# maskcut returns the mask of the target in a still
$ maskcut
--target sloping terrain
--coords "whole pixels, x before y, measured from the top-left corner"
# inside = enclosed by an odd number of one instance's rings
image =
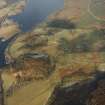
[[[16,1],[12,3],[10,3],[8,2],[12,0],[0,0],[0,37],[4,37],[6,39],[10,37],[16,33],[20,32],[19,26],[16,22],[12,21],[9,17],[17,14],[22,12],[23,9],[25,5],[25,1],[24,0],[20,1]]]
[[[64,9],[63,9],[60,11],[51,16],[52,19],[65,19],[69,20],[67,19],[74,21],[77,25],[78,27],[83,28],[89,28],[98,26],[102,25],[99,23],[103,23],[104,20],[105,22],[104,17],[105,15],[103,11],[104,11],[104,0],[77,0],[79,1],[75,0],[65,0],[65,5]]]
[[[105,103],[105,99],[104,101],[105,95],[104,96],[105,90],[105,85],[104,83],[105,79],[104,75],[105,77],[105,73],[98,73],[98,78],[97,76],[94,78],[88,79],[84,81],[79,82],[71,86],[62,87],[62,84],[61,86],[57,86],[54,91],[52,95],[49,99],[48,103],[45,105],[104,105]]]
[[[39,82],[37,81],[32,83],[31,83],[25,87],[23,88],[22,88],[14,93],[13,96],[9,97],[7,101],[8,103],[8,105],[15,105],[13,104],[18,105],[40,105],[45,104],[48,99],[50,96],[53,90],[53,86],[50,86],[50,81],[39,81]]]
[[[35,82],[25,87],[20,89],[10,97],[7,98],[9,104],[12,105],[42,105],[46,103],[48,99],[51,95],[51,97],[49,100],[47,105],[93,105],[93,103],[98,103],[97,97],[95,97],[95,96],[101,87],[96,84],[105,78],[102,77],[101,79],[97,80],[97,78],[93,78],[96,73],[94,72],[99,71],[105,71],[105,27],[104,14],[103,1],[105,0],[91,2],[91,0],[65,0],[65,8],[56,13],[50,16],[48,21],[44,22],[38,26],[30,32],[24,33],[18,36],[16,40],[11,43],[10,44],[6,52],[12,62],[10,65],[14,64],[14,60],[16,64],[16,62],[20,61],[19,63],[23,66],[23,62],[21,62],[21,57],[24,59],[26,54],[37,54],[33,57],[38,57],[42,55],[46,54],[51,58],[55,65],[53,69],[49,68],[53,71],[47,79],[49,79],[48,80],[38,81]],[[32,64],[28,70],[30,72],[32,69],[37,71],[37,67],[39,71],[47,71],[47,68],[44,69],[42,65],[45,65],[45,62],[39,62],[39,59],[38,59],[34,61],[31,59],[29,60],[32,61]],[[50,77],[56,78],[54,80],[55,85],[51,86],[49,90],[48,81],[50,79]],[[38,98],[37,95],[41,92],[46,89],[47,89],[47,91],[40,96]],[[27,66],[29,63],[25,58],[26,64],[24,71],[25,69],[27,72]],[[58,80],[60,82],[60,86],[58,86],[57,89],[54,86],[58,85]],[[97,2],[102,3],[102,9],[101,6],[97,4]],[[100,8],[103,10],[102,13],[98,13],[101,11],[97,9]],[[92,8],[92,5],[96,5],[93,3],[95,3],[99,6],[93,6]],[[33,64],[37,64],[38,62],[38,66],[33,66]],[[93,99],[89,99],[92,94]],[[15,68],[11,66],[14,72]],[[103,72],[101,76],[105,73]],[[23,69],[18,70],[22,71]],[[103,86],[102,90],[105,87]],[[53,92],[54,87],[55,88],[55,89]],[[95,102],[92,101],[95,100]],[[96,13],[97,10],[97,15]]]

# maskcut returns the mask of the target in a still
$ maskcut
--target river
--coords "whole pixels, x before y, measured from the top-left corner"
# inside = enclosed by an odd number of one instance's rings
[[[22,13],[19,14],[11,17],[10,18],[17,22],[20,26],[20,29],[24,32],[31,30],[31,29],[40,23],[44,21],[47,17],[49,15],[52,13],[57,11],[58,10],[63,8],[64,4],[64,0],[28,0],[26,5]]]
[[[56,11],[62,8],[63,8],[64,2],[63,0],[28,0],[23,12],[17,15],[10,17],[10,18],[18,23],[20,27],[23,32],[26,32],[30,30],[38,24],[45,20],[47,16]],[[1,37],[0,42],[0,68],[4,66],[6,62],[5,59],[5,51],[8,46],[9,42],[11,42],[12,39],[14,39],[15,35],[13,36],[9,39],[7,40],[3,40]],[[13,0],[8,1],[11,3],[12,1]]]

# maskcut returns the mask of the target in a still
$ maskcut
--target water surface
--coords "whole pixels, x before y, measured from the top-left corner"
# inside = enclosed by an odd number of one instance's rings
[[[64,4],[64,0],[28,0],[27,3],[26,7],[25,7],[23,12],[21,14],[14,16],[11,17],[12,19],[18,23],[19,23],[20,27],[22,30],[23,31],[28,31],[38,24],[45,20],[47,16],[56,11],[62,8],[63,8]]]

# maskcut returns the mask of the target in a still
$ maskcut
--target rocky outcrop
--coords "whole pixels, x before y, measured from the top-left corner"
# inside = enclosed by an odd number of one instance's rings
[[[47,78],[51,75],[55,68],[55,64],[53,60],[46,54],[40,53],[28,53],[26,54],[25,54],[20,57],[13,63],[13,67],[15,71],[22,71],[24,75],[24,76],[29,77],[36,79],[42,79]]]
[[[0,73],[0,105],[4,105],[4,92],[3,85],[3,81],[1,77],[1,71]]]
[[[104,95],[105,91],[105,73],[102,73],[98,72],[93,79],[86,80],[79,83],[77,83],[71,86],[65,87],[59,86],[58,85],[55,89],[47,104],[48,105],[105,105],[105,93]]]
[[[97,89],[91,93],[91,97],[93,97],[89,99],[87,105],[105,105],[105,80],[101,80],[98,84],[99,85]]]

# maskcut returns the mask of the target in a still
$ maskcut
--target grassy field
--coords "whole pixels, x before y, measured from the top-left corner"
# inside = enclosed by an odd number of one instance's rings
[[[10,73],[4,72],[2,75],[4,83],[4,89],[7,90],[8,88],[15,80],[14,78]]]
[[[80,70],[78,69],[82,69],[84,73],[90,73],[94,71],[96,65],[98,69],[100,66],[103,70],[105,67],[105,57],[104,46],[100,45],[104,45],[104,34],[99,32],[95,33],[94,34],[94,30],[93,26],[97,24],[98,25],[102,25],[103,22],[99,20],[90,14],[88,10],[88,6],[89,0],[65,0],[65,8],[55,15],[54,15],[50,18],[55,19],[60,19],[71,20],[76,24],[76,28],[72,29],[66,29],[60,28],[48,27],[48,24],[46,23],[38,28],[38,27],[31,32],[24,35],[20,35],[9,47],[8,49],[9,53],[10,54],[16,59],[21,55],[25,53],[32,52],[39,52],[46,53],[50,56],[55,58],[56,64],[56,69],[52,76],[50,77],[46,80],[34,81],[29,83],[28,85],[21,88],[15,92],[12,96],[7,98],[7,101],[8,105],[45,105],[45,104],[50,96],[55,86],[60,82],[61,82],[62,77],[60,77],[61,70],[72,70],[69,72],[74,72]],[[65,44],[70,47],[72,44],[77,45],[81,45],[82,41],[86,40],[91,47],[93,49],[97,48],[98,45],[103,48],[103,50],[98,52],[99,51],[78,52],[64,53],[64,51],[60,49],[59,50],[59,46],[61,38],[65,38],[69,43]],[[65,84],[67,83],[71,84],[78,81],[78,80],[82,80],[87,78],[87,76],[83,75],[82,76],[78,73],[71,76],[71,75],[65,80]],[[9,86],[14,80],[14,79],[11,75],[3,73],[3,77],[5,81],[4,84],[6,90]],[[96,15],[101,15],[100,11],[96,10],[99,8],[93,9],[94,5],[91,10],[95,12],[94,13],[98,11],[98,14]],[[43,42],[47,41],[46,42],[46,43]]]
[[[30,82],[27,86],[23,87],[15,92],[12,96],[7,98],[6,100],[8,105],[41,105],[46,104],[46,103],[48,99],[52,93],[56,85],[59,81],[58,73],[56,72],[47,80],[42,80]]]
[[[99,18],[103,20],[105,20],[105,16],[104,12],[105,8],[105,1],[103,0],[98,0],[100,1],[96,0],[90,0],[91,4],[90,2],[90,9],[93,14]]]

